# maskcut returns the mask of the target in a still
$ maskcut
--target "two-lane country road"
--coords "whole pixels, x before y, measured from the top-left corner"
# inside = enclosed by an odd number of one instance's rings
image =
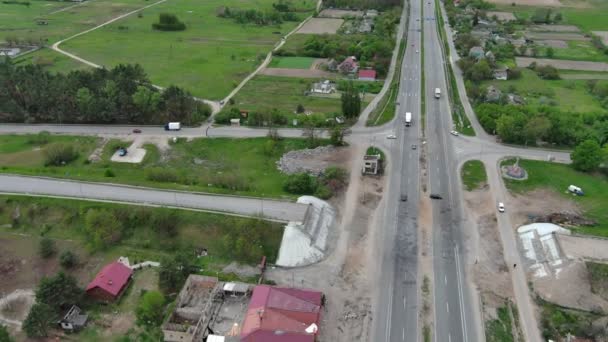
[[[268,199],[241,197],[176,191],[100,183],[94,183],[45,178],[9,175],[0,175],[0,193],[20,194],[116,202],[141,205],[149,205],[193,209],[212,212],[225,213],[247,216],[256,216],[260,214],[269,219],[286,222],[291,221],[303,222],[309,205]]]

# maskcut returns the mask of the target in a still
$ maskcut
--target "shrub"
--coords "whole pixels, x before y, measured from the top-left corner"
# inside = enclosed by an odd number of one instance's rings
[[[75,266],[78,262],[77,256],[72,252],[68,250],[69,251],[64,251],[60,256],[60,265],[65,268],[71,268]]]
[[[165,301],[164,296],[160,292],[156,291],[148,291],[143,294],[136,310],[137,324],[144,326],[158,326],[162,322],[163,314],[163,309]]]
[[[559,73],[557,69],[554,67],[550,65],[546,65],[544,66],[536,66],[535,70],[540,78],[550,80],[556,80],[560,79]]]
[[[50,133],[47,131],[42,131],[35,135],[31,135],[28,139],[27,143],[34,145],[46,145],[50,140]]]
[[[284,186],[285,191],[294,194],[314,194],[317,189],[318,185],[316,179],[312,176],[306,173],[301,173],[295,174],[289,176]]]
[[[318,186],[314,194],[314,196],[322,199],[328,199],[332,197],[333,195],[332,191],[326,186],[325,185],[321,185],[319,186]]]
[[[43,258],[48,258],[55,254],[56,250],[54,241],[50,239],[45,237],[46,238],[41,239],[39,243],[39,255]]]
[[[110,169],[105,169],[104,176],[107,177],[115,177],[115,173]]]
[[[44,150],[45,166],[59,166],[67,164],[73,161],[78,158],[78,153],[71,144],[52,144]]]
[[[164,168],[153,168],[146,171],[146,179],[157,182],[176,183],[179,179],[178,175],[172,169]]]
[[[182,31],[186,29],[186,25],[182,22],[173,14],[165,13],[161,13],[159,16],[159,23],[153,23],[152,26],[153,29],[163,31]]]

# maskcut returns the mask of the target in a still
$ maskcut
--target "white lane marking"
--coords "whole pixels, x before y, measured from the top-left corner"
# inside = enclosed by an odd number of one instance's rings
[[[448,333],[448,341],[451,342],[451,335],[452,334]]]
[[[445,283],[447,286],[447,275],[445,275],[444,278]]]
[[[405,341],[405,330],[403,327],[402,332],[402,340]]]
[[[459,292],[459,300],[461,315],[461,322],[463,334],[463,339],[465,342],[468,341],[468,337],[467,328],[465,323],[466,319],[466,313],[464,309],[464,296],[461,281],[461,273],[460,269],[459,252],[458,254],[459,249],[456,243],[455,250],[456,269],[457,275],[457,283]]]
[[[446,302],[446,308],[448,314],[449,312],[449,302]]]
[[[405,310],[406,307],[406,298],[404,295],[403,300],[403,306]]]

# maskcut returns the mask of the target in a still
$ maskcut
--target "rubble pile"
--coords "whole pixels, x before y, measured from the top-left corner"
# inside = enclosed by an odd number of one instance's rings
[[[548,215],[535,217],[530,221],[538,223],[544,222],[551,223],[563,226],[594,226],[598,223],[596,221],[584,218],[576,214],[570,213],[560,212],[562,213],[552,213]]]
[[[321,176],[327,166],[326,163],[320,162],[314,162],[313,160],[324,154],[328,155],[336,151],[334,146],[321,146],[314,149],[310,149],[296,150],[285,153],[276,163],[279,170],[284,173],[291,174],[301,173],[305,172],[315,176]]]

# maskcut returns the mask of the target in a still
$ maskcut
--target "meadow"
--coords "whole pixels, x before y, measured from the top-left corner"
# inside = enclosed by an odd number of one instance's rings
[[[281,68],[302,69],[309,69],[314,61],[316,59],[309,57],[282,57],[274,56],[271,61],[268,67],[275,68]]]
[[[94,62],[109,67],[120,63],[135,62],[140,63],[149,74],[152,82],[161,86],[178,85],[187,89],[197,96],[212,99],[220,99],[227,95],[244,77],[256,68],[282,37],[295,27],[299,22],[284,22],[279,25],[262,26],[251,24],[239,24],[229,18],[220,18],[216,14],[221,6],[244,9],[270,9],[274,0],[257,0],[249,2],[214,0],[201,3],[193,0],[176,0],[166,2],[142,11],[137,15],[133,15],[65,43],[62,48]],[[187,26],[186,30],[177,32],[168,32],[154,31],[151,26],[157,21],[160,13],[173,13]],[[312,12],[313,4],[311,0],[300,0],[296,2],[299,8],[306,4],[310,6],[311,11],[296,13],[302,20]]]

